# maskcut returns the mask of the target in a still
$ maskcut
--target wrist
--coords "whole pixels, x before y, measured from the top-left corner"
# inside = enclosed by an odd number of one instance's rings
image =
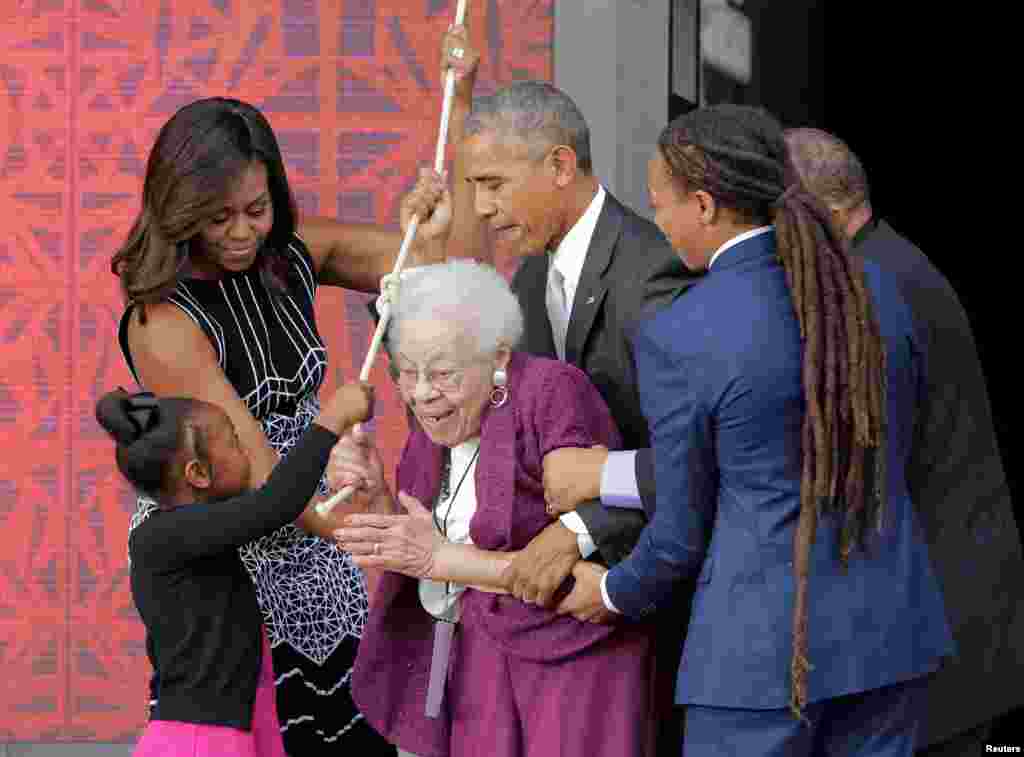
[[[325,410],[320,413],[314,421],[314,423],[334,435],[340,437],[343,433],[346,427],[344,423],[344,418]]]
[[[476,79],[476,72],[464,76],[461,80],[456,82],[455,90],[452,102],[453,113],[462,111],[467,112],[472,108],[473,92]]]
[[[589,478],[590,484],[589,499],[598,499],[601,497],[602,483],[605,467],[608,457],[608,450],[593,450],[593,464]]]
[[[458,560],[454,544],[440,538],[432,551],[424,577],[433,580],[447,580],[447,577],[452,575]]]
[[[571,529],[559,517],[549,528],[557,529],[558,535],[558,544],[560,549],[566,556],[571,555],[578,559],[581,558],[581,555],[577,533]]]

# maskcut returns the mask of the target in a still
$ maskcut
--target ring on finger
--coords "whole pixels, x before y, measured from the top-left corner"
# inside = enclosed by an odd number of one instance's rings
[[[464,48],[460,47],[455,47],[450,50],[450,54],[453,58],[461,60],[464,56],[465,52]]]

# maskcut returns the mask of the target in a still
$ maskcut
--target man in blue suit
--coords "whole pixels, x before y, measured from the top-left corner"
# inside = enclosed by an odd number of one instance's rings
[[[698,586],[677,680],[677,702],[687,706],[684,753],[693,756],[913,755],[927,680],[954,646],[922,533],[907,492],[905,469],[923,380],[921,356],[910,315],[895,285],[870,264],[858,265],[828,230],[826,212],[797,185],[786,191],[785,145],[779,123],[760,110],[720,105],[687,114],[666,127],[648,169],[656,222],[691,269],[709,271],[688,293],[638,328],[634,341],[642,407],[653,434],[657,510],[630,557],[609,571],[589,563],[576,566],[577,586],[561,607],[581,619],[605,621],[615,612],[638,618],[655,612],[677,582],[697,575]]]

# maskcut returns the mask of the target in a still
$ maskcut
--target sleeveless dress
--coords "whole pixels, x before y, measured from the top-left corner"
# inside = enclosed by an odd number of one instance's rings
[[[349,679],[368,610],[364,576],[347,555],[328,542],[289,525],[239,549],[240,556],[254,582],[272,650],[277,692],[277,706],[285,748],[292,757],[346,752],[361,755],[389,755],[395,752],[365,721],[351,700]],[[320,411],[317,395],[327,364],[326,350],[316,328],[313,304],[317,283],[312,259],[302,239],[295,235],[285,254],[291,269],[286,293],[269,293],[255,267],[214,280],[182,279],[168,300],[185,312],[211,341],[221,368],[254,417],[260,422],[271,446],[283,456]],[[140,384],[127,345],[127,327],[132,309],[130,304],[120,320],[119,339],[122,352],[135,380]],[[152,500],[141,496],[129,529],[141,523],[157,507]],[[321,495],[327,484],[321,481]]]

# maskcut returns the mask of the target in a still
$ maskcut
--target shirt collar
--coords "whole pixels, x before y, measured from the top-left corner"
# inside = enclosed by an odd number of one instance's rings
[[[745,232],[734,237],[719,247],[711,257],[708,266],[709,270],[719,256],[728,249],[756,236],[772,231],[775,228],[771,225],[765,225]]]
[[[594,197],[583,214],[564,236],[551,258],[551,265],[555,266],[563,276],[567,307],[571,308],[574,295],[579,283],[589,247],[602,209],[606,193],[604,189],[599,185]]]

